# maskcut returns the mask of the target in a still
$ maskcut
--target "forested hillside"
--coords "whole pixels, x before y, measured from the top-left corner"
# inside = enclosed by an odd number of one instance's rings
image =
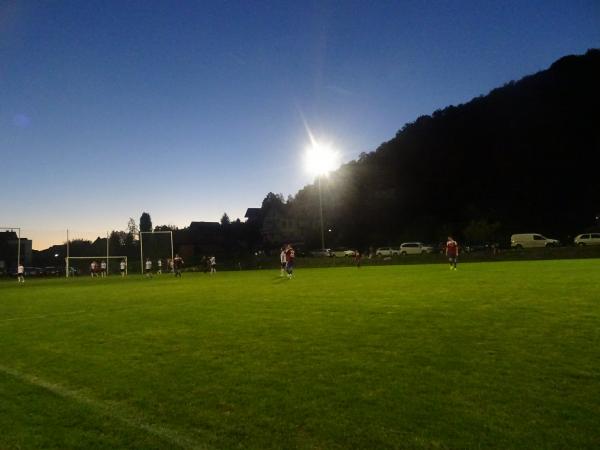
[[[470,240],[501,239],[513,232],[539,232],[563,238],[597,225],[600,202],[600,50],[590,50],[584,55],[562,57],[548,69],[496,89],[465,104],[445,108],[407,124],[390,140],[375,150],[343,166],[323,181],[324,211],[329,245],[365,246],[397,242],[406,239],[436,241],[451,233]],[[303,223],[306,242],[318,243],[318,198],[316,184],[305,187],[285,204],[288,215]]]

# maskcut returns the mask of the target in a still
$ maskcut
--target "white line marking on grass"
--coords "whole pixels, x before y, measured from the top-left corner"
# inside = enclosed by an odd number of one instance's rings
[[[65,312],[59,313],[52,313],[40,315],[30,316],[25,316],[9,318],[0,319],[0,322],[7,322],[21,320],[43,319],[44,318],[56,316],[71,315],[85,313],[89,311],[83,310],[78,310],[76,311]]]
[[[193,302],[184,302],[186,303],[168,304],[143,304],[135,305],[119,308],[113,308],[89,310],[80,310],[56,313],[52,313],[29,316],[23,316],[0,319],[0,323],[22,320],[32,320],[73,315],[90,315],[95,316],[101,313],[119,312],[137,309],[146,309],[158,306],[183,306],[195,303]]]
[[[186,449],[206,449],[211,448],[199,443],[194,439],[168,427],[152,423],[145,419],[139,414],[135,414],[131,412],[124,411],[117,403],[105,402],[91,398],[78,391],[69,389],[58,384],[43,379],[34,375],[25,374],[19,371],[0,364],[0,372],[10,376],[18,380],[46,390],[61,397],[84,405],[94,410],[95,412],[119,421],[133,428],[144,431],[170,443],[175,446]]]

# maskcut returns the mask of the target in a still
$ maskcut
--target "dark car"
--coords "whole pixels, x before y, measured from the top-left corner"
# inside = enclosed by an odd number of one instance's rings
[[[44,270],[44,275],[49,276],[59,276],[64,274],[64,269],[52,266],[46,266],[48,267],[44,267],[43,272]]]

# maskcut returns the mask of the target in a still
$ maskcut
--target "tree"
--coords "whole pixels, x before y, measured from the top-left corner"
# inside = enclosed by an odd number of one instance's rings
[[[269,192],[266,196],[262,203],[261,208],[264,212],[274,207],[277,208],[282,208],[284,205],[283,194],[274,194],[273,192]]]
[[[227,213],[224,213],[222,217],[220,222],[222,226],[227,226],[231,224],[231,222],[229,216],[228,217]]]
[[[143,212],[140,218],[139,224],[139,228],[140,232],[148,232],[152,231],[152,223],[150,214],[146,212]]]
[[[480,242],[478,243],[489,242],[495,240],[496,234],[501,227],[499,222],[495,222],[491,223],[486,220],[472,220],[464,230],[464,236],[471,242]]]
[[[158,225],[154,227],[154,231],[174,231],[178,230],[178,227],[174,225]]]

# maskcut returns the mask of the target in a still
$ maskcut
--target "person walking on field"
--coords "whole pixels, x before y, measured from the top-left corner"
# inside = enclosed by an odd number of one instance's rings
[[[181,270],[184,262],[182,258],[177,254],[176,254],[173,260],[173,264],[175,277],[181,277]]]
[[[293,272],[295,256],[295,252],[291,244],[288,244],[288,245],[285,252],[286,256],[286,270],[288,279],[291,279],[293,276]]]
[[[107,264],[105,260],[102,260],[100,265],[101,269],[100,273],[101,275],[101,277],[106,277],[107,273]]]
[[[157,274],[162,274],[162,259],[159,258],[157,262]]]
[[[124,259],[120,261],[120,269],[121,277],[125,277],[126,267],[126,263]]]
[[[24,267],[23,265],[19,263],[17,271],[17,279],[18,283],[23,283],[25,282],[24,273]]]
[[[215,256],[211,256],[209,262],[210,260],[210,273],[211,275],[216,274],[216,260]]]
[[[145,264],[145,276],[151,278],[153,278],[152,269],[152,261],[148,257],[146,261]]]
[[[281,264],[280,276],[283,277],[285,276],[286,268],[286,262],[287,264],[286,256],[286,252],[284,247],[281,248],[280,259],[280,266]]]
[[[355,252],[354,261],[357,268],[360,268],[361,266],[361,254],[357,249]]]
[[[446,244],[446,255],[449,261],[450,266],[450,270],[457,270],[458,247],[458,244],[450,235]]]

